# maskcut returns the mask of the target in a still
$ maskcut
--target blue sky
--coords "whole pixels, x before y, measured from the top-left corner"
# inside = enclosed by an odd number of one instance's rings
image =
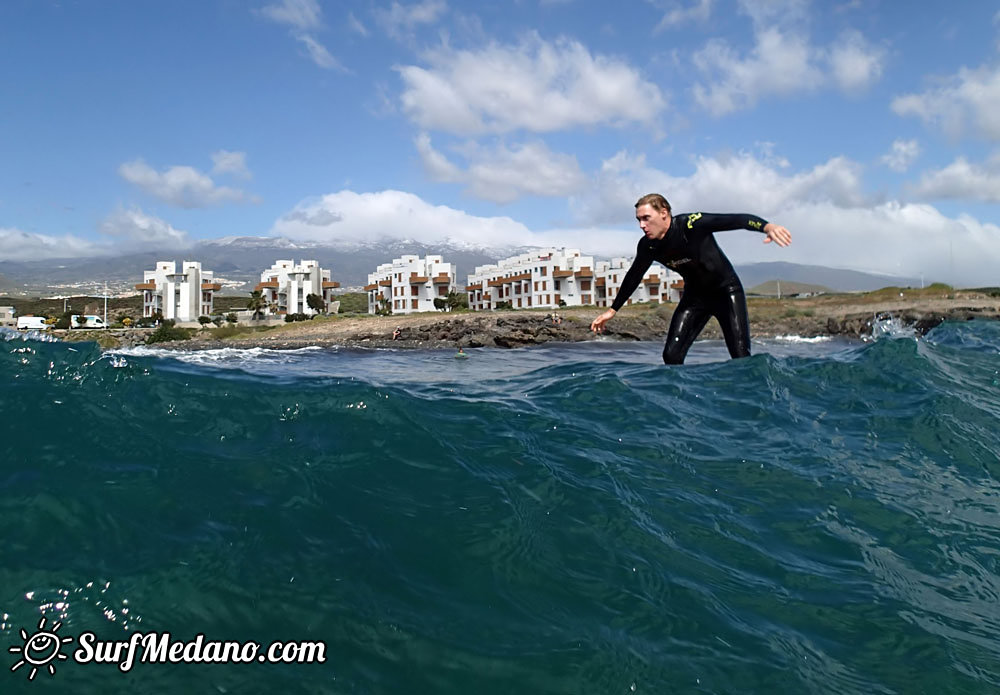
[[[575,246],[602,256],[630,255],[640,234],[633,219],[635,199],[647,192],[664,192],[677,211],[752,212],[791,228],[793,245],[781,250],[746,231],[718,235],[734,262],[781,260],[914,276],[966,285],[1000,285],[1000,10],[995,2],[905,3],[894,0],[627,0],[615,3],[574,0],[525,0],[498,3],[287,0],[7,0],[0,4],[0,258],[15,260],[99,255],[154,248],[181,254],[199,240],[230,236],[281,236],[304,241],[404,238],[424,241]]]

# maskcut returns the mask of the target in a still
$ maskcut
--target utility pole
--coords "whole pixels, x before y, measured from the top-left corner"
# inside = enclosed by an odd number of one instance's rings
[[[108,299],[107,284],[105,280],[104,287],[104,327],[106,330],[108,326],[107,313],[107,303]]]
[[[780,280],[776,280],[777,286],[777,296],[779,300],[781,297]]]

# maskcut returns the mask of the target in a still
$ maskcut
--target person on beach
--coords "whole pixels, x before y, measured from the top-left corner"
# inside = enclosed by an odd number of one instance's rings
[[[638,243],[635,259],[626,274],[611,307],[593,320],[590,330],[600,333],[635,291],[652,262],[656,261],[678,272],[685,281],[682,297],[673,315],[663,353],[665,364],[682,364],[692,344],[712,315],[719,321],[731,358],[750,356],[749,322],[744,290],[733,267],[716,242],[713,232],[740,229],[756,231],[765,234],[764,243],[773,242],[783,247],[791,244],[791,234],[786,228],[751,214],[686,213],[673,217],[669,202],[661,194],[647,194],[636,202],[636,218],[644,234]]]

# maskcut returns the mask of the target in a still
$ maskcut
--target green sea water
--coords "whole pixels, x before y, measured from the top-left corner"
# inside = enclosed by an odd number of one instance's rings
[[[1000,322],[944,323],[925,338],[891,334],[870,343],[779,340],[755,342],[753,358],[729,362],[719,343],[697,343],[687,366],[663,367],[658,344],[589,343],[514,350],[474,350],[462,361],[450,351],[330,350],[101,353],[94,345],[47,342],[7,332],[0,336],[0,693],[833,693],[997,693],[1000,684]],[[108,645],[138,634],[193,640],[322,645],[322,663],[190,663],[79,663],[83,636]]]

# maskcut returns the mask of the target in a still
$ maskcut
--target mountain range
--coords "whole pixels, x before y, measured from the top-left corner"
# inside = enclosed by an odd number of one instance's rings
[[[116,256],[30,261],[0,261],[0,292],[23,294],[69,293],[74,290],[93,292],[107,284],[110,290],[122,293],[143,280],[143,270],[150,270],[161,260],[199,260],[204,269],[213,271],[216,281],[226,280],[225,293],[245,293],[259,281],[261,272],[280,259],[315,260],[346,290],[359,288],[367,283],[367,276],[379,265],[406,254],[421,256],[435,254],[456,265],[460,284],[477,267],[528,251],[530,247],[490,247],[451,242],[429,245],[409,240],[389,240],[331,245],[308,244],[277,237],[228,237],[202,242],[182,252],[153,251]],[[821,285],[835,291],[866,291],[892,285],[920,286],[919,280],[840,269],[780,262],[771,262],[736,266],[743,283],[748,288],[773,280]]]

